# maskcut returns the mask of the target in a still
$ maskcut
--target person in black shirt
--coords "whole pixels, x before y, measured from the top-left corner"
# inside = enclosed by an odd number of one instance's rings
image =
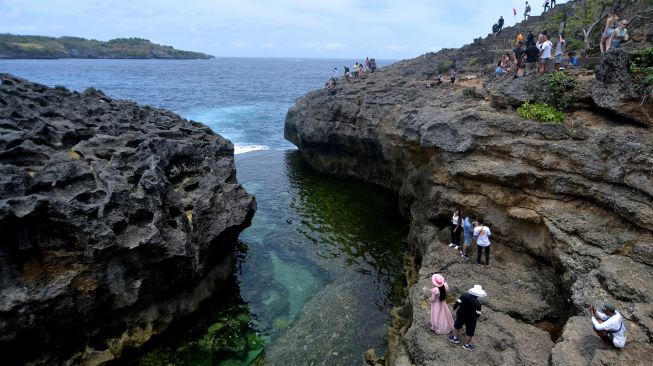
[[[481,304],[479,299],[487,296],[481,285],[475,285],[460,297],[454,305],[453,309],[457,310],[456,317],[454,324],[454,329],[448,337],[449,341],[456,344],[460,343],[459,336],[458,338],[459,332],[463,325],[465,326],[466,342],[462,347],[464,350],[472,351],[476,348],[471,343],[472,339],[474,335],[477,321],[481,314]]]
[[[534,43],[533,43],[528,46],[528,48],[524,51],[526,58],[525,62],[526,64],[526,71],[525,75],[528,73],[535,71],[537,67],[537,63],[540,51]]]
[[[513,50],[513,61],[516,65],[515,70],[515,77],[519,77],[519,70],[523,70],[524,68],[524,64],[525,52],[523,48],[522,47],[522,43],[518,42],[516,46]]]
[[[504,23],[504,19],[501,15],[498,21],[498,32],[499,34],[502,30]]]

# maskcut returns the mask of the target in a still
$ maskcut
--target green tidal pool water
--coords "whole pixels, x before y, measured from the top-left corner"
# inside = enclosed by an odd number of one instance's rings
[[[403,290],[402,261],[407,225],[399,215],[395,196],[389,192],[367,184],[327,176],[314,171],[304,163],[297,151],[257,151],[236,156],[237,178],[257,200],[258,209],[250,227],[242,233],[237,266],[233,279],[223,291],[205,302],[199,312],[174,324],[169,331],[138,355],[129,359],[128,363],[138,365],[338,365],[364,364],[364,351],[374,347],[379,355],[385,351],[385,337],[390,319],[389,310]]]

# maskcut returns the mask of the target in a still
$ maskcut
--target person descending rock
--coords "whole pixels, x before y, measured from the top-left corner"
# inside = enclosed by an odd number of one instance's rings
[[[449,334],[453,329],[453,319],[451,311],[450,311],[446,302],[446,298],[449,287],[444,278],[441,274],[433,274],[431,279],[434,286],[431,290],[431,295],[430,299],[431,307],[431,329],[437,334]]]
[[[470,289],[458,299],[453,308],[457,310],[456,317],[454,324],[454,329],[448,337],[449,341],[456,344],[460,344],[459,336],[459,332],[465,325],[466,342],[462,347],[464,350],[473,351],[475,347],[472,343],[472,339],[475,333],[477,321],[481,314],[481,303],[479,299],[483,298],[487,296],[481,285],[474,285],[474,287]]]
[[[543,9],[543,13],[547,12],[547,11],[549,7],[549,2],[550,1],[546,0],[543,5],[544,11]]]
[[[473,235],[477,238],[477,246],[478,250],[477,263],[481,265],[481,260],[482,252],[485,251],[485,261],[486,266],[489,265],[490,243],[489,237],[491,236],[491,232],[489,227],[485,225],[483,219],[479,219],[477,224],[474,229]]]
[[[616,310],[614,305],[605,302],[601,304],[602,312],[595,309],[594,305],[590,306],[592,316],[591,320],[593,324],[593,328],[596,334],[602,339],[616,348],[624,348],[626,341],[625,333],[627,329],[623,316]]]
[[[531,9],[530,5],[529,4],[527,0],[525,3],[524,20],[527,20],[530,15]]]
[[[462,250],[460,251],[460,255],[466,260],[470,259],[469,254],[471,245],[473,238],[474,225],[476,221],[474,215],[468,215],[463,221],[463,227],[464,241]]]
[[[459,208],[454,211],[451,222],[451,242],[448,247],[455,247],[455,249],[458,249],[460,244],[460,237],[462,230],[462,216]]]

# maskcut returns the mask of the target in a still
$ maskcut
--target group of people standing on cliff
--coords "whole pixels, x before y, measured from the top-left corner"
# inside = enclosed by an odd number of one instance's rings
[[[450,288],[441,271],[430,275],[433,286],[430,291],[430,320],[431,330],[440,335],[448,335],[448,340],[455,344],[461,344],[460,333],[465,327],[465,337],[462,348],[472,352],[476,348],[472,343],[478,320],[481,315],[482,302],[488,295],[481,285],[475,285],[459,297],[453,306],[456,316],[455,321],[446,301]],[[478,252],[477,264],[481,265],[482,253],[485,252],[485,266],[489,266],[489,259],[491,230],[485,221],[470,214],[464,218],[459,208],[453,212],[451,219],[451,242],[448,246],[457,250],[460,249],[459,254],[466,260],[470,260],[469,251],[475,239]],[[616,348],[624,348],[626,341],[625,333],[627,329],[624,318],[611,303],[603,302],[598,312],[592,304],[590,308],[592,326],[595,333],[606,343]],[[461,246],[461,233],[464,240]]]
[[[456,209],[452,215],[451,224],[451,240],[449,247],[459,250],[459,254],[466,260],[470,260],[470,251],[473,241],[476,240],[477,252],[477,264],[481,264],[482,254],[485,253],[485,265],[489,266],[490,243],[491,230],[485,221],[481,218],[477,218],[471,214],[463,218],[460,209]],[[462,246],[460,242],[461,234],[464,239]]]

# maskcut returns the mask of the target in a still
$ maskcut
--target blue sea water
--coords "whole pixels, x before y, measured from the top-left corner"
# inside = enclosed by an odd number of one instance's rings
[[[232,293],[216,295],[193,320],[176,326],[174,336],[164,336],[143,352],[129,355],[129,364],[246,365],[256,360],[269,364],[317,364],[340,365],[362,364],[365,350],[373,347],[383,352],[392,294],[400,283],[405,225],[398,216],[394,200],[387,192],[362,184],[319,174],[308,167],[291,144],[283,139],[283,125],[286,112],[296,99],[311,90],[322,87],[335,66],[353,65],[354,60],[325,60],[225,58],[207,60],[0,60],[0,72],[6,72],[51,86],[60,85],[79,91],[92,87],[102,90],[111,97],[169,109],[187,118],[203,122],[235,144],[238,180],[257,198],[258,209],[251,226],[239,236],[243,244]],[[378,60],[379,67],[390,63]]]

